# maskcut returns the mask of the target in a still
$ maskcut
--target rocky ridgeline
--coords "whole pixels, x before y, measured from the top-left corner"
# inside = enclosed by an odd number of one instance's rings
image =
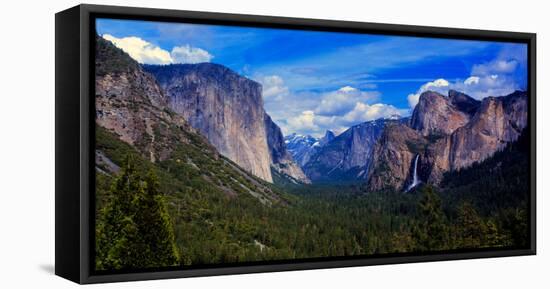
[[[437,185],[442,179],[443,173],[467,167],[476,162],[484,160],[517,139],[527,124],[527,96],[525,92],[518,91],[506,96],[486,98],[480,101],[460,92],[451,90],[447,96],[431,91],[424,92],[420,97],[410,119],[394,117],[365,122],[354,126],[328,141],[323,142],[312,137],[293,134],[286,137],[287,146],[308,177],[314,182],[367,181],[368,189],[374,191],[387,189],[404,190],[411,184],[414,176],[413,165],[418,155],[417,176],[420,181]]]
[[[387,123],[399,121],[388,119],[381,119],[373,121],[366,122],[351,127],[331,140],[324,143],[320,145],[313,155],[309,157],[309,161],[302,167],[309,178],[313,181],[319,181],[326,182],[346,180],[357,180],[366,179],[369,165],[373,156],[372,150],[376,142],[377,142]]]
[[[184,118],[168,111],[168,100],[157,84],[153,76],[146,72],[128,55],[104,39],[97,37],[95,96],[96,110],[96,120],[97,124],[115,133],[124,141],[132,145],[153,162],[166,159],[172,151],[174,142],[189,142],[182,134],[173,134],[169,127],[175,125],[186,131],[193,131]]]
[[[281,130],[272,120],[270,116],[266,114],[265,117],[265,124],[267,135],[267,141],[271,159],[271,165],[274,170],[281,174],[289,176],[298,182],[306,184],[310,183],[309,178],[304,173],[298,164],[294,161],[293,157],[287,149],[285,141]]]
[[[279,127],[272,121],[263,108],[262,89],[260,84],[240,75],[221,65],[208,63],[198,64],[144,65],[145,70],[153,75],[168,98],[169,107],[182,116],[196,129],[207,138],[210,143],[223,155],[230,159],[246,170],[268,182],[272,182],[271,168],[284,173],[301,182],[307,183],[308,179],[303,173],[300,167],[295,164],[291,156],[286,150]]]
[[[517,91],[507,96],[495,97],[488,97],[480,101],[474,99],[460,92],[450,91],[448,97],[442,95],[435,92],[428,91],[421,95],[418,103],[413,112],[409,125],[401,124],[387,128],[374,148],[374,159],[369,172],[368,185],[370,190],[395,189],[404,189],[411,181],[413,158],[418,154],[420,159],[418,171],[422,181],[437,185],[441,180],[445,172],[461,169],[488,158],[511,142],[516,140],[527,125],[527,92]]]
[[[243,169],[221,155],[215,146],[199,131],[200,125],[191,126],[183,113],[177,113],[172,109],[171,100],[159,86],[155,77],[146,71],[127,54],[102,38],[97,37],[95,86],[96,90],[96,124],[106,130],[106,134],[111,135],[135,148],[141,155],[155,164],[165,161],[173,161],[186,164],[185,168],[201,175],[211,187],[225,193],[230,197],[235,197],[241,192],[246,192],[259,200],[262,204],[269,205],[283,201],[279,195],[266,183],[255,177],[247,170]],[[97,170],[108,174],[117,172],[118,166],[101,151],[97,149],[96,156],[98,164]],[[267,152],[263,110],[257,110],[249,113],[261,116],[261,124],[249,124],[260,129],[253,132],[265,138],[260,143]],[[241,80],[243,89],[250,89],[249,94],[259,93],[259,87]],[[252,142],[245,147],[252,151],[240,153],[247,156],[254,155],[257,151]],[[244,123],[225,123],[224,124],[234,128]],[[268,155],[266,179],[270,172]],[[208,113],[213,109],[205,108],[201,111]],[[200,120],[194,119],[199,122],[208,122],[208,119]],[[204,80],[198,80],[200,84]],[[209,85],[209,89],[215,89]]]
[[[126,54],[99,37],[96,61],[96,119],[98,124],[116,133],[124,141],[136,147],[152,161],[163,160],[169,156],[174,143],[189,141],[181,134],[174,134],[172,127],[176,124],[181,130],[200,133],[215,150],[252,174],[269,182],[273,182],[272,169],[300,183],[319,182],[366,181],[370,190],[394,189],[401,190],[410,184],[413,174],[411,166],[418,155],[417,173],[420,181],[438,185],[445,172],[461,169],[489,157],[512,141],[516,140],[527,125],[527,92],[518,91],[506,96],[484,98],[480,101],[460,92],[450,90],[448,97],[432,91],[423,92],[410,119],[398,118],[380,119],[355,125],[336,137],[331,131],[321,139],[293,134],[285,137],[263,108],[261,85],[234,72],[224,66],[210,63],[166,65],[139,65]]]

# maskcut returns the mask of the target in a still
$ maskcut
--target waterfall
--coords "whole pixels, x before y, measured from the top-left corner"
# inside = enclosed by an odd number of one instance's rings
[[[417,154],[415,158],[414,164],[413,179],[412,183],[409,185],[406,191],[409,191],[415,187],[420,183],[420,181],[418,177],[417,169],[419,157],[419,154]]]

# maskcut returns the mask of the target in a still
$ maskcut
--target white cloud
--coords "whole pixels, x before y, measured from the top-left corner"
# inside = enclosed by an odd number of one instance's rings
[[[264,100],[266,100],[266,110],[280,127],[285,135],[292,133],[308,134],[319,137],[323,135],[327,129],[340,133],[352,126],[367,121],[398,115],[402,116],[408,113],[408,109],[402,110],[386,104],[372,102],[380,98],[380,93],[376,91],[364,91],[349,85],[345,85],[336,90],[323,93],[309,92],[291,92],[285,84],[281,77],[274,75],[265,77],[255,77],[263,84],[264,94]]]
[[[105,34],[101,37],[113,43],[117,47],[121,49],[130,55],[134,59],[140,63],[155,64],[167,64],[172,63],[172,58],[169,52],[142,39],[138,37],[133,36],[129,37],[118,38],[113,36],[109,34]]]
[[[356,91],[358,90],[350,86],[345,86],[341,88],[338,91],[340,92],[347,93],[355,91]]]
[[[497,59],[490,62],[474,65],[472,69],[472,75],[478,75],[501,74],[507,74],[511,73],[515,71],[518,65],[518,61],[514,60],[507,60]]]
[[[419,100],[420,95],[424,92],[429,90],[447,94],[448,90],[449,90],[450,84],[447,80],[441,78],[426,83],[421,86],[416,93],[409,94],[407,97],[408,102],[410,107],[413,108],[415,107]]]
[[[450,89],[459,91],[479,100],[489,96],[501,96],[509,94],[516,90],[521,89],[521,85],[516,77],[518,72],[522,74],[522,62],[526,52],[521,50],[511,52],[501,53],[494,60],[479,64],[473,65],[470,76],[463,80],[458,80],[451,82],[441,79],[426,83],[419,88],[416,93],[412,93],[407,96],[410,108],[414,108],[418,102],[420,94],[428,90],[436,91],[442,94],[447,95]]]
[[[315,122],[315,112],[308,110],[309,111],[304,111],[299,115],[295,117],[288,119],[288,129],[292,131],[296,131],[311,130],[315,131],[319,129],[319,128]]]
[[[352,109],[357,102],[368,103],[378,99],[380,95],[378,91],[362,91],[356,88],[349,86],[344,86],[337,90],[323,94],[320,103],[315,110],[316,113],[323,115],[342,115]]]
[[[262,85],[262,94],[265,101],[281,101],[285,97],[289,95],[289,90],[287,86],[285,86],[284,81],[280,76],[276,75],[272,75],[270,76],[266,76],[262,77],[259,81]]]
[[[429,90],[437,92],[447,96],[449,90],[456,90],[464,93],[476,99],[480,100],[489,96],[501,96],[509,94],[521,88],[512,77],[506,75],[490,74],[491,75],[477,76],[471,76],[462,81],[458,80],[454,82],[441,81],[439,86],[433,83],[438,81],[429,82],[421,86],[421,88],[415,93],[409,94],[407,99],[412,110],[418,102],[420,95],[424,92]]]
[[[183,63],[192,63],[209,62],[213,57],[210,53],[203,49],[194,47],[187,45],[173,47],[172,51],[170,52],[159,47],[138,37],[133,36],[118,38],[109,34],[105,34],[101,37],[111,42],[117,47],[129,54],[133,59],[140,63],[147,64],[160,64]]]
[[[521,88],[520,86],[512,76],[501,74],[489,74],[491,75],[475,76],[471,76],[462,82],[458,81],[452,85],[452,89],[463,92],[477,99],[482,99],[489,96],[500,96],[509,94]]]
[[[340,133],[352,126],[364,122],[384,118],[389,118],[397,115],[402,116],[408,112],[408,110],[399,109],[391,105],[380,103],[370,105],[362,102],[357,102],[353,108],[343,115],[320,115],[311,110],[302,111],[298,116],[292,117],[285,122],[279,123],[285,134],[295,132],[303,134],[310,134],[314,136],[322,136],[326,130],[331,130]]]
[[[174,63],[192,63],[190,64],[196,63],[209,62],[213,57],[209,52],[205,50],[200,48],[192,47],[188,45],[174,47],[171,52],[171,56]]]
[[[465,80],[464,83],[466,85],[475,85],[479,83],[480,78],[476,76],[471,76]]]
[[[354,108],[343,116],[340,122],[341,123],[352,125],[381,118],[388,118],[397,115],[400,116],[407,112],[390,105],[379,103],[373,104],[371,105],[359,102],[357,102]]]
[[[516,90],[521,89],[524,84],[520,83],[526,79],[525,63],[527,59],[527,52],[523,46],[513,46],[502,50],[494,60],[479,64],[473,65],[471,72],[471,76],[462,82],[458,81],[454,83],[452,88],[465,93],[477,99],[482,99],[489,96],[500,96],[509,94]]]

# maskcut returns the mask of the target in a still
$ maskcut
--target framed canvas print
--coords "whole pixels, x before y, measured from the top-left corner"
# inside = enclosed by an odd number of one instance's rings
[[[56,274],[79,283],[90,283],[446,260],[535,254],[535,34],[488,31],[120,7],[81,5],[56,14]]]

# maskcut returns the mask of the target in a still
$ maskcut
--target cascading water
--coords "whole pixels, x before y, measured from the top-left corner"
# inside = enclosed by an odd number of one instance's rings
[[[413,179],[412,183],[409,185],[406,191],[408,192],[419,184],[420,184],[420,181],[418,177],[417,169],[419,157],[418,153],[415,158],[414,164]]]

